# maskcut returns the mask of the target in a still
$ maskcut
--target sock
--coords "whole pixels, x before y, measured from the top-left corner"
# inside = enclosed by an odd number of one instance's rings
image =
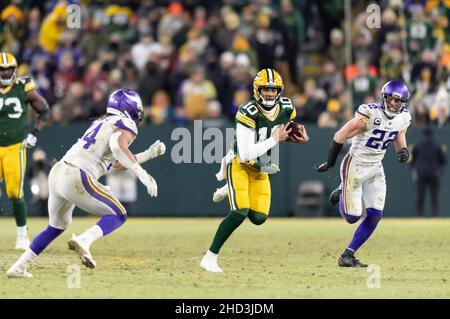
[[[103,231],[100,226],[96,225],[93,226],[80,235],[78,236],[83,242],[87,244],[88,247],[91,247],[90,246],[94,241],[103,236]]]
[[[17,235],[23,237],[27,237],[27,227],[26,225],[24,226],[18,226],[17,229]]]
[[[12,207],[16,222],[17,227],[26,226],[27,208],[27,206],[25,201],[22,197],[22,199],[11,199]]]
[[[365,219],[359,225],[356,230],[353,238],[348,247],[350,249],[356,252],[364,243],[371,235],[377,226],[378,223],[383,215],[382,211],[372,208],[366,209],[367,215]]]
[[[127,215],[108,215],[103,217],[98,221],[96,225],[98,225],[102,231],[104,237],[110,233],[120,227],[126,221],[127,217]]]
[[[30,246],[31,251],[38,255],[55,239],[64,231],[60,229],[52,227],[53,226],[48,225],[47,228],[40,232],[33,240]]]
[[[206,258],[210,259],[217,260],[218,254],[216,254],[212,252],[209,250],[208,250],[205,256]]]
[[[221,248],[225,242],[237,227],[239,227],[246,217],[248,213],[248,209],[242,209],[236,210],[231,212],[221,223],[218,228],[212,243],[209,250],[214,254],[218,254]]]
[[[28,264],[29,264],[35,259],[38,257],[29,247],[19,258],[12,266],[11,268],[21,267],[25,267],[26,268]]]
[[[353,249],[346,248],[342,255],[345,256],[349,255],[350,256],[354,256],[355,251],[351,250]]]

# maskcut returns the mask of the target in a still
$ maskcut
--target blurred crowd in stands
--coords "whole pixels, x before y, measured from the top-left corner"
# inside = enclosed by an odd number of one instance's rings
[[[378,1],[380,8],[380,28],[368,27],[367,20],[375,18],[366,10],[371,1],[351,1],[351,60],[347,58],[345,25],[350,21],[345,16],[344,0],[254,0],[116,1],[114,5],[104,1],[53,1],[7,0],[0,3],[0,50],[14,53],[19,63],[19,74],[32,76],[40,92],[48,101],[52,110],[51,122],[65,124],[97,117],[105,111],[105,102],[110,92],[122,86],[140,92],[145,108],[145,125],[169,123],[183,125],[197,119],[220,121],[233,120],[238,106],[252,98],[252,79],[260,68],[275,68],[280,72],[285,83],[284,95],[292,99],[300,121],[324,127],[335,127],[352,117],[359,104],[378,101],[381,86],[389,79],[404,79],[413,94],[409,106],[416,127],[432,123],[442,128],[449,122],[450,92],[450,0],[394,0]],[[81,27],[68,28],[67,19],[74,19],[67,5],[76,4],[81,8]]]

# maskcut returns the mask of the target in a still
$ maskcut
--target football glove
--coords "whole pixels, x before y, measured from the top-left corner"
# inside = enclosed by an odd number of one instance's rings
[[[397,159],[402,163],[406,162],[409,158],[409,152],[407,148],[405,146],[404,148],[398,151],[397,154]]]
[[[150,175],[144,170],[141,170],[137,175],[138,178],[143,185],[146,186],[148,194],[152,197],[157,197],[157,184],[154,178]]]
[[[331,166],[330,167],[326,161],[325,163],[319,164],[315,164],[313,167],[314,170],[320,172],[324,172],[328,170]]]
[[[166,150],[165,144],[159,140],[157,140],[146,150],[142,152],[135,155],[137,160],[140,164],[147,162],[147,161],[155,158],[164,154]]]
[[[36,146],[37,140],[37,138],[35,134],[29,133],[25,139],[23,140],[22,145],[27,148],[31,148]]]
[[[151,154],[151,159],[155,158],[164,154],[166,150],[165,144],[159,140],[156,140],[149,148],[149,150]]]

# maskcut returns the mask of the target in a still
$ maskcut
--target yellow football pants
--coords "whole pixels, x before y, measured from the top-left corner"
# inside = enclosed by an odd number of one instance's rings
[[[26,162],[26,149],[22,147],[21,143],[17,143],[9,146],[0,146],[0,180],[4,178],[6,188],[7,196],[12,199],[19,199],[23,197],[23,186],[25,174]]]
[[[249,209],[267,215],[269,214],[271,197],[270,179],[267,173],[260,173],[259,171],[255,171],[239,163],[237,156],[228,166],[226,176],[229,194],[228,199],[229,197],[230,206],[232,211],[240,209]]]

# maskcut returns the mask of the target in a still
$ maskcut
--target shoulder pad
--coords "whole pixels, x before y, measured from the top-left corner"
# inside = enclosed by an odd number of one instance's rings
[[[122,129],[126,130],[130,132],[131,132],[136,138],[138,133],[137,129],[137,125],[131,120],[123,117],[115,116],[113,120],[114,125],[115,125],[121,129]]]
[[[237,122],[251,128],[256,128],[256,122],[255,117],[259,111],[254,101],[250,101],[246,103],[241,105],[238,110],[235,118]]]
[[[370,104],[361,104],[355,112],[355,117],[368,121],[370,118],[372,114],[371,110],[374,108],[370,107]]]
[[[15,84],[23,85],[24,87],[25,92],[28,92],[34,89],[35,89],[35,84],[33,80],[30,76],[21,76],[16,79]]]

